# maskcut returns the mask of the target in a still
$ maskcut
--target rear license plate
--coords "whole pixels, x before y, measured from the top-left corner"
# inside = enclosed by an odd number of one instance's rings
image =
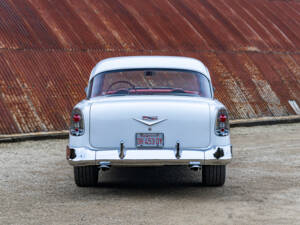
[[[164,134],[162,133],[136,133],[136,147],[139,148],[163,148],[164,144]]]

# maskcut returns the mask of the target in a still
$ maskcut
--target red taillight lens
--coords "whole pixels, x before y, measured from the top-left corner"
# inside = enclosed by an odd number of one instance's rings
[[[222,123],[226,122],[227,118],[227,116],[223,114],[221,114],[219,118],[220,122],[224,122]]]
[[[229,135],[229,125],[228,114],[226,110],[227,109],[222,108],[218,111],[216,119],[215,131],[215,134],[218,136],[225,136]]]
[[[73,121],[75,122],[79,122],[81,120],[81,116],[78,114],[74,114],[73,117]]]
[[[84,134],[84,122],[82,113],[80,109],[76,108],[72,111],[71,119],[70,130],[70,134],[73,136],[80,136]]]

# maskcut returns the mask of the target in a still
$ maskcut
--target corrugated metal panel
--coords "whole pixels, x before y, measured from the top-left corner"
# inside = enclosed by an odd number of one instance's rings
[[[43,1],[35,0],[24,1],[20,0],[2,0],[0,4],[0,80],[0,134],[20,133],[67,129],[70,111],[75,103],[84,98],[84,90],[92,67],[101,59],[114,56],[133,55],[180,55],[194,57],[203,61],[210,70],[216,90],[216,95],[229,109],[231,118],[240,119],[267,116],[279,116],[296,114],[288,101],[293,99],[300,106],[300,1],[266,0],[151,0],[116,0],[112,1],[100,0],[47,0]]]

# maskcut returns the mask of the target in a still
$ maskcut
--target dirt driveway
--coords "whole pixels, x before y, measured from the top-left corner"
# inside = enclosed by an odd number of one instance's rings
[[[65,147],[67,140],[28,141],[18,143],[0,144],[0,224],[300,224],[300,123],[296,124],[246,128],[232,128],[232,140],[234,147],[234,160],[227,168],[227,181],[223,187],[214,188],[200,186],[200,174],[185,168],[141,168],[137,170],[130,168],[119,169],[115,168],[100,175],[101,182],[97,188],[77,188],[73,181],[73,173],[72,169],[65,160]]]

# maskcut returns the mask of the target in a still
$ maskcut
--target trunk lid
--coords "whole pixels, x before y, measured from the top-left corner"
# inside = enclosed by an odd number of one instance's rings
[[[163,96],[124,96],[120,97],[107,97],[94,102],[91,106],[90,117],[90,145],[96,148],[118,149],[122,141],[126,149],[136,148],[136,133],[163,133],[164,139],[164,148],[175,148],[177,140],[183,148],[203,148],[210,145],[210,135],[211,131],[210,124],[210,108],[208,102],[199,97]],[[150,126],[146,124],[157,123]]]

